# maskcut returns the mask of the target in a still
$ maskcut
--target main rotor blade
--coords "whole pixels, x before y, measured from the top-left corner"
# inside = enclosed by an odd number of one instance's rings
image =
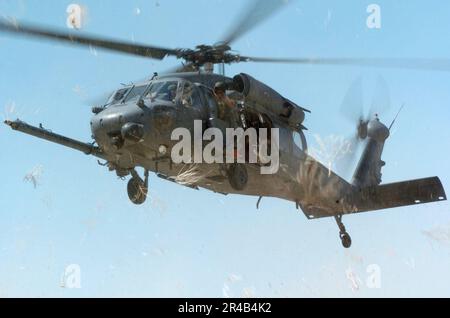
[[[247,62],[272,63],[300,64],[309,65],[334,65],[341,66],[345,65],[352,66],[360,66],[401,69],[421,70],[442,71],[450,71],[450,59],[444,58],[427,59],[423,58],[268,58],[240,56],[240,62]]]
[[[100,48],[112,51],[161,60],[169,55],[173,56],[177,56],[178,51],[176,50],[152,46],[142,45],[124,41],[108,39],[97,36],[84,36],[55,29],[28,24],[20,24],[3,19],[0,19],[0,32],[11,33],[36,38],[42,38],[58,42],[65,42],[70,44]]]
[[[277,11],[284,5],[289,1],[285,0],[253,0],[242,13],[237,20],[233,25],[220,43],[228,45],[236,40],[267,19]]]

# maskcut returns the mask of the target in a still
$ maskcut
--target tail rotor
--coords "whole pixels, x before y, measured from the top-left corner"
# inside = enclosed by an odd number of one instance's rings
[[[350,174],[354,165],[356,155],[359,151],[360,147],[367,138],[369,124],[372,120],[379,119],[379,116],[389,110],[391,106],[390,90],[384,78],[380,76],[377,78],[376,85],[368,113],[365,112],[365,102],[362,77],[360,76],[352,83],[343,100],[340,110],[341,114],[353,125],[356,127],[354,135],[348,138],[350,145],[350,150],[343,160],[342,168],[343,172],[346,176]]]

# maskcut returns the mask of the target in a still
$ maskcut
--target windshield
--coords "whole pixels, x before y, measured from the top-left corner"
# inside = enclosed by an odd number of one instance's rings
[[[147,86],[145,85],[141,85],[139,86],[125,87],[113,93],[106,104],[107,105],[111,105],[116,104],[122,102],[127,102],[135,100],[139,97],[144,93]]]
[[[143,86],[137,86],[133,87],[126,97],[125,102],[136,100],[144,93],[147,86],[145,85],[141,85]]]
[[[123,99],[127,94],[131,88],[132,87],[129,87],[125,88],[115,91],[108,100],[109,101],[105,104],[108,105],[109,105],[117,103],[123,100]]]
[[[144,98],[156,99],[166,101],[175,102],[176,100],[177,95],[178,91],[178,82],[176,81],[164,81],[160,82],[156,82],[152,83]]]
[[[157,81],[150,84],[150,86],[146,85],[142,85],[122,88],[114,92],[108,100],[107,105],[111,105],[116,104],[122,102],[128,102],[136,100],[140,97],[145,93],[144,99],[148,99],[149,98],[154,100],[156,99],[166,101],[175,102],[178,92],[178,81]],[[146,90],[148,86],[148,90]]]

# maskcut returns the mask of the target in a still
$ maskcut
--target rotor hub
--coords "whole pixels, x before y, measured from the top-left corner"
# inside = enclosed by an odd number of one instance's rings
[[[199,45],[194,49],[179,49],[178,52],[177,57],[184,60],[197,66],[202,66],[207,63],[216,64],[221,64],[223,63],[228,64],[241,61],[240,55],[232,53],[230,53],[232,47],[222,44],[217,45]]]

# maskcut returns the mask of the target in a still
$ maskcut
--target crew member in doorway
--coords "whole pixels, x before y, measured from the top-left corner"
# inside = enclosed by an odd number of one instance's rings
[[[236,103],[226,95],[227,85],[223,82],[216,83],[214,88],[214,92],[218,107],[218,118],[228,122],[232,122],[235,118]]]

